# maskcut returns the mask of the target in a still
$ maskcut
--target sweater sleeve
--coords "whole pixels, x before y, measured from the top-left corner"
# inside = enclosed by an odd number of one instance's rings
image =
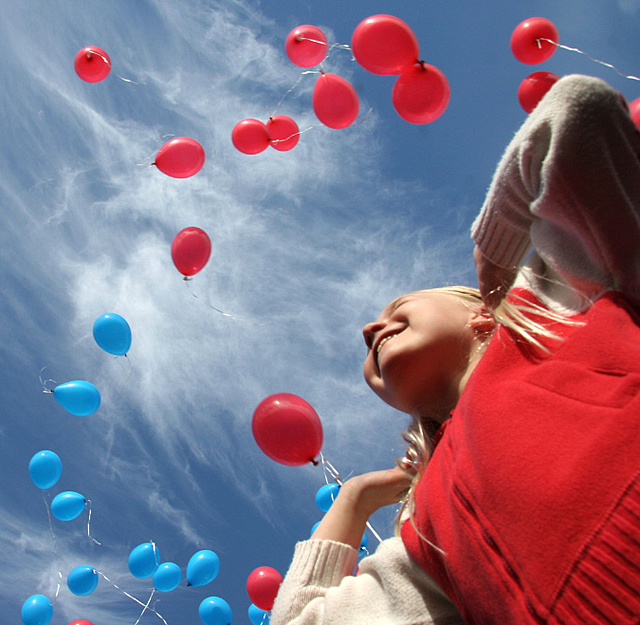
[[[357,551],[349,546],[331,541],[311,540],[297,543],[293,560],[277,596],[270,618],[271,625],[331,625],[335,624],[364,625],[464,625],[458,611],[435,583],[409,556],[400,538],[391,538],[383,541],[374,555],[364,558],[359,565],[357,575],[351,575],[357,561]]]
[[[591,295],[606,288],[616,289],[634,297],[640,296],[640,133],[631,120],[626,103],[621,95],[600,79],[572,74],[559,80],[533,111],[510,143],[497,168],[481,211],[472,227],[472,237],[484,255],[504,268],[519,266],[533,246],[544,262],[572,287]]]

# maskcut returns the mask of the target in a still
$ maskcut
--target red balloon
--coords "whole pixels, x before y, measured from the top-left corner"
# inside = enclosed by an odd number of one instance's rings
[[[252,431],[257,444],[266,455],[273,460],[287,466],[300,466],[313,461],[319,453],[323,443],[323,430],[319,417],[311,405],[303,399],[295,395],[287,393],[278,393],[265,398],[255,409],[252,421]]]
[[[266,126],[270,139],[270,145],[277,150],[282,151],[287,151],[293,148],[298,143],[300,134],[298,126],[294,120],[287,116],[281,115],[277,115],[270,118],[267,122]]]
[[[88,46],[79,51],[76,55],[74,61],[74,65],[76,72],[81,79],[87,82],[94,83],[99,82],[106,78],[111,70],[111,62],[107,53],[103,50],[95,46]]]
[[[637,98],[629,104],[630,114],[633,121],[640,131],[640,98]]]
[[[79,620],[75,620],[68,624],[71,625],[93,625],[92,623],[87,620],[81,619]]]
[[[559,76],[551,72],[544,71],[540,71],[531,74],[522,81],[518,89],[518,99],[521,106],[527,113],[531,113],[543,97],[555,83],[559,80]]]
[[[285,50],[288,57],[295,65],[306,68],[317,65],[322,62],[326,55],[328,50],[327,39],[323,32],[318,27],[311,25],[301,25],[291,31],[285,41]]]
[[[551,57],[558,47],[548,41],[540,40],[545,39],[558,43],[559,39],[558,31],[556,27],[550,20],[540,17],[534,17],[523,21],[513,31],[510,42],[512,52],[517,59],[526,64],[536,64],[541,63]]]
[[[180,273],[187,277],[194,275],[204,268],[208,261],[211,253],[211,242],[207,234],[202,229],[195,227],[188,227],[179,232],[175,237],[172,243],[171,253],[174,264]]]
[[[263,151],[269,146],[270,138],[266,125],[262,122],[256,119],[245,119],[240,122],[233,128],[232,135],[232,141],[235,147],[241,152],[248,154],[257,154]]]
[[[247,592],[252,603],[261,610],[270,611],[272,607],[283,579],[280,573],[276,570],[270,567],[264,567],[256,568],[249,576],[247,580]]]
[[[195,175],[202,167],[205,161],[205,155],[204,150],[200,143],[193,139],[186,137],[177,137],[164,144],[157,154],[153,164],[157,166],[160,171],[172,177],[179,178],[186,178]]]
[[[348,81],[337,75],[323,72],[318,78],[315,85],[312,100],[313,109],[320,122],[332,129],[342,129],[352,124],[359,112],[359,99],[355,90]]]
[[[440,116],[448,106],[450,95],[450,87],[444,74],[437,67],[421,62],[401,74],[396,81],[392,93],[392,102],[397,113],[406,121],[416,124],[424,124],[432,122]]]
[[[352,36],[351,46],[353,54],[357,62],[365,69],[372,73],[380,75],[393,75],[400,74],[418,60],[419,48],[416,36],[408,25],[400,19],[394,16],[381,14],[372,16],[362,21],[356,28]]]

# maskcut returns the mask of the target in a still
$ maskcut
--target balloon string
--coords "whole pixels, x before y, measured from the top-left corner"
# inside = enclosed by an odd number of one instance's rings
[[[56,590],[53,602],[54,604],[57,600],[60,591],[63,578],[62,572],[60,571],[59,558],[57,548],[57,543],[55,534],[53,528],[50,507],[45,495],[45,491],[42,491],[43,499],[47,512],[49,527],[52,539],[53,548],[57,571],[58,577],[57,589]]]
[[[99,57],[112,69],[113,69],[110,59],[91,48],[87,53],[87,58],[90,59],[92,54],[94,54]],[[137,85],[138,83],[130,79],[124,78],[121,76],[114,72],[114,75],[123,81]]]
[[[587,53],[577,48],[567,46],[546,38],[540,38],[536,40],[538,47],[541,47],[541,40],[552,44],[559,48],[574,52],[576,52],[584,55],[592,61],[614,70],[622,77],[632,80],[640,81],[640,77],[625,74],[617,69],[614,65],[597,59],[591,56]]]
[[[332,477],[335,482],[342,486],[343,482],[338,471],[326,458],[321,451],[320,455],[323,471],[325,476],[325,480],[329,483],[326,476],[328,472]],[[381,537],[373,527],[368,520],[365,525],[371,532],[380,544],[383,540]]]
[[[265,323],[249,322],[237,318],[232,315],[221,310],[215,307],[207,301],[201,298],[190,290],[190,283],[191,281],[189,277],[185,277],[184,280],[191,294],[191,295],[211,308],[217,312],[236,321],[250,325],[261,326],[268,325]]]
[[[41,368],[39,375],[39,380],[43,388],[43,392],[48,393],[53,393],[53,390],[47,388],[47,383],[50,382],[54,384],[55,386],[58,383],[54,380],[49,378],[50,379],[43,380],[42,376],[42,372],[48,367],[45,366]]]
[[[295,137],[295,136],[299,136],[310,130],[321,127],[321,125],[315,125],[317,126],[312,126],[305,129],[306,130],[299,131],[290,135],[289,137],[282,139],[270,139],[270,142],[273,144],[284,142],[285,142]]]
[[[137,625],[145,611],[149,610],[158,616],[162,621],[166,625],[168,625],[167,621],[163,618],[161,614],[156,611],[155,608],[149,606],[155,593],[155,589],[154,588],[149,599],[146,604],[141,601],[132,595],[128,593],[121,588],[107,577],[103,572],[97,571],[99,575],[116,589],[121,592],[127,597],[142,606],[143,610],[135,625]]]
[[[90,533],[90,527],[92,510],[91,507],[91,501],[87,499],[88,509],[87,531],[87,536],[96,544],[100,546],[101,546],[101,543],[92,537]]]

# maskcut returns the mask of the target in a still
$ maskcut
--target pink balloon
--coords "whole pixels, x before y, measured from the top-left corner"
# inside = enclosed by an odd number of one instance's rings
[[[287,466],[300,466],[313,461],[319,453],[323,443],[323,430],[319,417],[311,405],[303,399],[295,395],[287,393],[278,393],[265,398],[255,409],[252,421],[252,431],[257,444],[266,455],[273,460]]]
[[[87,620],[81,619],[77,620],[75,620],[68,624],[71,625],[93,625],[92,623]]]
[[[111,62],[107,53],[103,50],[95,46],[88,46],[79,51],[76,55],[74,61],[74,65],[76,72],[81,79],[87,82],[94,83],[99,82],[106,78],[111,70]]]
[[[521,106],[527,113],[531,113],[543,97],[555,83],[559,80],[559,76],[551,72],[544,71],[540,71],[531,74],[522,81],[518,89],[518,99]]]
[[[348,81],[337,75],[328,73],[322,73],[317,80],[314,88],[312,103],[315,114],[322,123],[330,128],[341,129],[351,125],[357,117],[359,110],[359,99],[355,90]]]
[[[259,153],[265,150],[269,145],[270,137],[266,125],[262,122],[256,119],[245,119],[240,122],[233,128],[232,135],[232,140],[233,144],[239,151],[250,155]]]
[[[283,579],[280,573],[276,570],[270,567],[264,567],[256,568],[249,576],[247,580],[247,592],[252,603],[261,610],[270,611],[272,607]]]
[[[450,95],[450,90],[448,82],[444,74],[437,68],[420,61],[407,71],[403,72],[396,80],[392,93],[392,102],[397,113],[406,121],[416,124],[424,124],[432,122],[440,116],[448,106]]]
[[[389,15],[382,14],[372,16],[362,21],[356,28],[352,36],[351,46],[355,59],[363,68],[372,73],[380,75],[393,75],[400,74],[417,62],[419,53],[419,46],[415,35],[409,26],[399,18]]]
[[[540,17],[534,17],[523,21],[513,31],[510,42],[512,52],[517,59],[526,64],[536,64],[541,63],[551,57],[556,50],[556,46],[548,41],[541,41],[545,39],[558,43],[559,39],[558,31],[556,27],[550,20]]]
[[[285,41],[285,50],[288,57],[295,65],[306,68],[317,65],[322,62],[326,55],[328,50],[327,39],[323,32],[318,27],[311,25],[301,25],[291,31]]]
[[[174,238],[171,249],[171,253],[174,264],[180,273],[186,277],[192,276],[202,270],[207,263],[211,253],[211,242],[207,234],[202,229],[195,227],[188,227],[179,232]]]
[[[640,98],[637,98],[629,104],[630,114],[633,121],[640,131]]]
[[[282,151],[288,151],[297,145],[300,136],[299,127],[293,119],[287,116],[281,115],[277,115],[270,118],[267,122],[266,126],[270,139],[270,145],[277,150]]]
[[[164,144],[158,152],[154,163],[160,171],[172,177],[179,178],[186,178],[195,175],[202,167],[205,161],[205,155],[204,150],[200,143],[193,139],[186,137],[177,137]]]

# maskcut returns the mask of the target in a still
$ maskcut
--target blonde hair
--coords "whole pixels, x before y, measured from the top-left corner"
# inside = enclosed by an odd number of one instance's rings
[[[546,353],[550,353],[549,348],[544,344],[550,340],[562,340],[549,326],[549,322],[570,325],[581,324],[568,316],[532,302],[515,293],[510,292],[509,302],[505,299],[491,312],[497,327],[502,326],[509,330],[514,336],[525,344],[539,349]],[[418,535],[436,550],[441,551],[420,533],[414,521],[415,499],[415,489],[425,470],[434,448],[435,438],[441,424],[427,415],[413,415],[413,421],[401,435],[407,446],[405,456],[397,461],[399,467],[414,474],[411,485],[403,501],[396,520],[396,535],[407,515]],[[480,292],[477,288],[463,286],[447,286],[422,290],[418,292],[449,294],[475,306],[485,305]]]

